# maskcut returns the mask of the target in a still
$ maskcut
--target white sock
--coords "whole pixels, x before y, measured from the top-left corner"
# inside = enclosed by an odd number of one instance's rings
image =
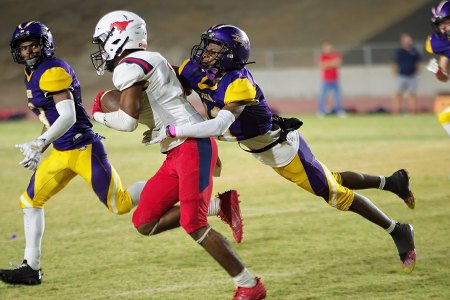
[[[238,286],[248,288],[254,287],[257,284],[256,279],[244,266],[244,268],[237,276],[233,277],[233,279],[237,287]]]
[[[210,199],[210,202],[208,210],[208,216],[214,216],[218,215],[218,214],[220,210],[220,199],[217,197]]]
[[[378,188],[378,189],[382,190],[384,188],[386,181],[386,180],[385,176],[379,176],[380,178],[380,184]]]
[[[140,195],[147,181],[139,181],[135,183],[133,183],[129,188],[128,186],[127,190],[130,194],[132,199],[132,207],[136,207],[139,202],[140,198]]]
[[[25,246],[25,250],[24,259],[27,260],[28,265],[35,270],[40,269],[41,243],[45,228],[45,221],[44,210],[39,208],[23,208],[24,216],[24,224]]]
[[[395,220],[391,220],[391,223],[389,227],[385,229],[389,234],[392,233],[393,229],[394,230],[397,223]]]

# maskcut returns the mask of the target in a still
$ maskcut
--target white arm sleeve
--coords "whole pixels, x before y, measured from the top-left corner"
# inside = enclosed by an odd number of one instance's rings
[[[106,113],[98,112],[94,113],[94,119],[98,122],[116,130],[121,131],[125,131],[130,132],[136,129],[138,124],[138,120],[130,116],[125,112],[120,109],[118,111]]]
[[[202,138],[214,136],[218,136],[223,135],[235,120],[235,117],[233,113],[227,110],[220,110],[216,117],[216,118],[202,122],[192,125],[175,126],[175,131],[176,137],[189,137]]]
[[[76,117],[75,104],[74,100],[70,99],[66,99],[56,103],[55,105],[59,116],[55,121],[38,139],[45,139],[45,145],[49,144],[60,137],[70,129],[76,121]]]

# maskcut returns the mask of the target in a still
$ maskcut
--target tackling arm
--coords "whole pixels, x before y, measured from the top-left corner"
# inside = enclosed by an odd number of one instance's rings
[[[245,102],[234,102],[229,104],[228,104],[221,109],[217,115],[216,118],[192,125],[174,126],[168,126],[167,129],[166,134],[171,137],[189,137],[202,138],[214,136],[218,136],[223,135],[226,131],[236,119],[242,112],[245,107]]]

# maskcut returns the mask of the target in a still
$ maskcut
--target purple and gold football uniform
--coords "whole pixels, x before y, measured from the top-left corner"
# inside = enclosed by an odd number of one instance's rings
[[[427,51],[432,54],[443,55],[450,59],[450,40],[443,34],[439,33],[435,33],[427,38],[425,46]],[[442,111],[438,114],[438,118],[440,123],[450,135],[450,108],[448,107]]]
[[[206,110],[207,118],[216,118],[218,111],[231,102],[248,102],[240,115],[231,125],[226,133],[218,137],[219,140],[230,141],[238,141],[252,150],[261,149],[277,140],[281,130],[272,125],[272,114],[262,91],[253,78],[249,70],[245,68],[227,72],[216,80],[209,79],[208,74],[199,64],[187,58],[178,69],[178,73],[182,82],[188,84],[199,96]],[[273,168],[278,174],[308,191],[323,198],[330,205],[341,210],[348,210],[354,199],[354,192],[341,185],[342,181],[338,173],[333,173],[323,164],[315,158],[308,145],[298,131],[293,131],[288,134],[286,141],[277,144],[268,150],[261,153],[252,153],[252,155],[263,163]]]
[[[437,33],[435,33],[427,37],[425,44],[426,51],[430,53],[430,54],[434,54],[443,55],[450,58],[450,40],[443,34]]]
[[[31,179],[27,189],[20,198],[21,208],[31,207],[42,208],[46,201],[66,186],[73,177],[81,175],[95,192],[101,202],[112,212],[118,214],[129,212],[133,206],[130,194],[123,190],[120,178],[108,160],[105,149],[101,141],[102,137],[92,130],[92,125],[82,103],[80,85],[72,68],[64,61],[55,57],[43,60],[37,68],[29,73],[25,69],[25,83],[27,90],[28,106],[48,129],[59,116],[52,95],[67,89],[71,91],[75,102],[76,122],[67,132],[53,142],[53,149],[49,156],[40,164]]]

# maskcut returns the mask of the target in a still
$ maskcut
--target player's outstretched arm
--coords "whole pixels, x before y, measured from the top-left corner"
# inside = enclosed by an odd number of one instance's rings
[[[226,131],[236,119],[242,112],[247,102],[243,101],[244,102],[235,102],[228,104],[218,112],[217,116],[213,119],[208,120],[203,122],[192,125],[174,126],[170,125],[166,127],[166,132],[167,136],[174,137],[193,137],[198,138],[213,137],[223,135]]]

